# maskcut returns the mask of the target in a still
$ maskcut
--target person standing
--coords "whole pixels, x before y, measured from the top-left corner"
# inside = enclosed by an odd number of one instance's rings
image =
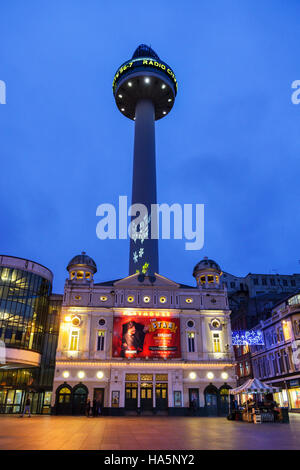
[[[31,405],[31,401],[28,395],[27,397],[23,411],[22,415],[19,416],[22,417],[26,414],[27,410],[28,412],[28,417],[30,418],[31,416],[30,411]]]
[[[89,397],[86,404],[86,410],[85,408],[86,416],[88,417],[90,416],[91,406],[91,402]]]
[[[93,417],[96,417],[97,415],[97,404],[96,399],[93,400],[92,413]]]
[[[97,416],[100,416],[101,414],[101,404],[99,400],[96,402],[97,412]]]

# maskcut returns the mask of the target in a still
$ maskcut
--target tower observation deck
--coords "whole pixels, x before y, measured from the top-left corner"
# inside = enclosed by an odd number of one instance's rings
[[[151,204],[157,204],[155,141],[155,121],[164,117],[172,110],[177,92],[177,82],[174,72],[165,62],[161,61],[157,54],[149,47],[142,43],[135,51],[131,59],[122,64],[117,71],[113,80],[113,92],[118,109],[126,117],[135,121],[132,197],[132,204],[143,204],[147,209],[148,215],[141,219],[133,228],[134,237],[130,240],[129,274],[137,273],[152,275],[158,272],[158,238],[152,238],[151,225],[157,222],[151,219]],[[139,215],[138,211],[132,220]]]

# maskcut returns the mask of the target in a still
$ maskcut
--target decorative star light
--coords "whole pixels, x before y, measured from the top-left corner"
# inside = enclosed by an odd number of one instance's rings
[[[261,330],[249,331],[243,330],[239,330],[241,331],[233,331],[232,334],[232,344],[236,346],[245,345],[265,345],[264,340],[263,333]]]
[[[142,273],[145,274],[147,273],[149,265],[150,264],[146,262],[143,266],[142,269]]]
[[[140,248],[139,251],[139,257],[142,258],[144,254],[144,248]]]
[[[148,227],[151,219],[151,215],[149,216],[145,215],[142,222],[138,225],[134,222],[132,222],[131,229],[131,237],[134,241],[136,244],[137,239],[141,240],[142,245],[144,241],[143,240],[148,239],[149,233]]]
[[[144,217],[144,220],[140,223],[139,238],[139,240],[140,238],[142,245],[144,241],[146,239],[148,239],[148,227],[150,220],[150,216],[149,218],[146,214]]]
[[[133,222],[132,221],[131,230],[131,238],[134,240],[135,244],[138,237],[137,226],[134,222]]]
[[[136,251],[134,251],[133,256],[134,263],[137,263],[138,261],[138,255]]]

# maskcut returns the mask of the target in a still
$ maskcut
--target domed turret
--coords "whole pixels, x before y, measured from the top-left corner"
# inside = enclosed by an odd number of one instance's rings
[[[215,288],[220,286],[220,277],[222,273],[221,269],[218,263],[211,259],[204,257],[194,268],[193,275],[196,279],[198,287],[211,287]]]
[[[79,255],[74,256],[68,264],[67,269],[69,273],[69,278],[72,280],[76,280],[81,281],[86,280],[90,281],[93,277],[93,276],[97,271],[97,267],[95,261],[90,257],[84,251]]]

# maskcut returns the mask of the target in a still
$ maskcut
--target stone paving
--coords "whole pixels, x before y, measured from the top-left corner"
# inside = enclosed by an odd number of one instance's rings
[[[265,423],[258,425],[241,422],[235,422],[229,421],[225,418],[169,417],[103,417],[96,418],[74,417],[40,416],[24,417],[0,415],[0,450],[129,450],[133,449],[156,450],[253,449],[300,449],[300,414],[290,414],[290,424]]]

